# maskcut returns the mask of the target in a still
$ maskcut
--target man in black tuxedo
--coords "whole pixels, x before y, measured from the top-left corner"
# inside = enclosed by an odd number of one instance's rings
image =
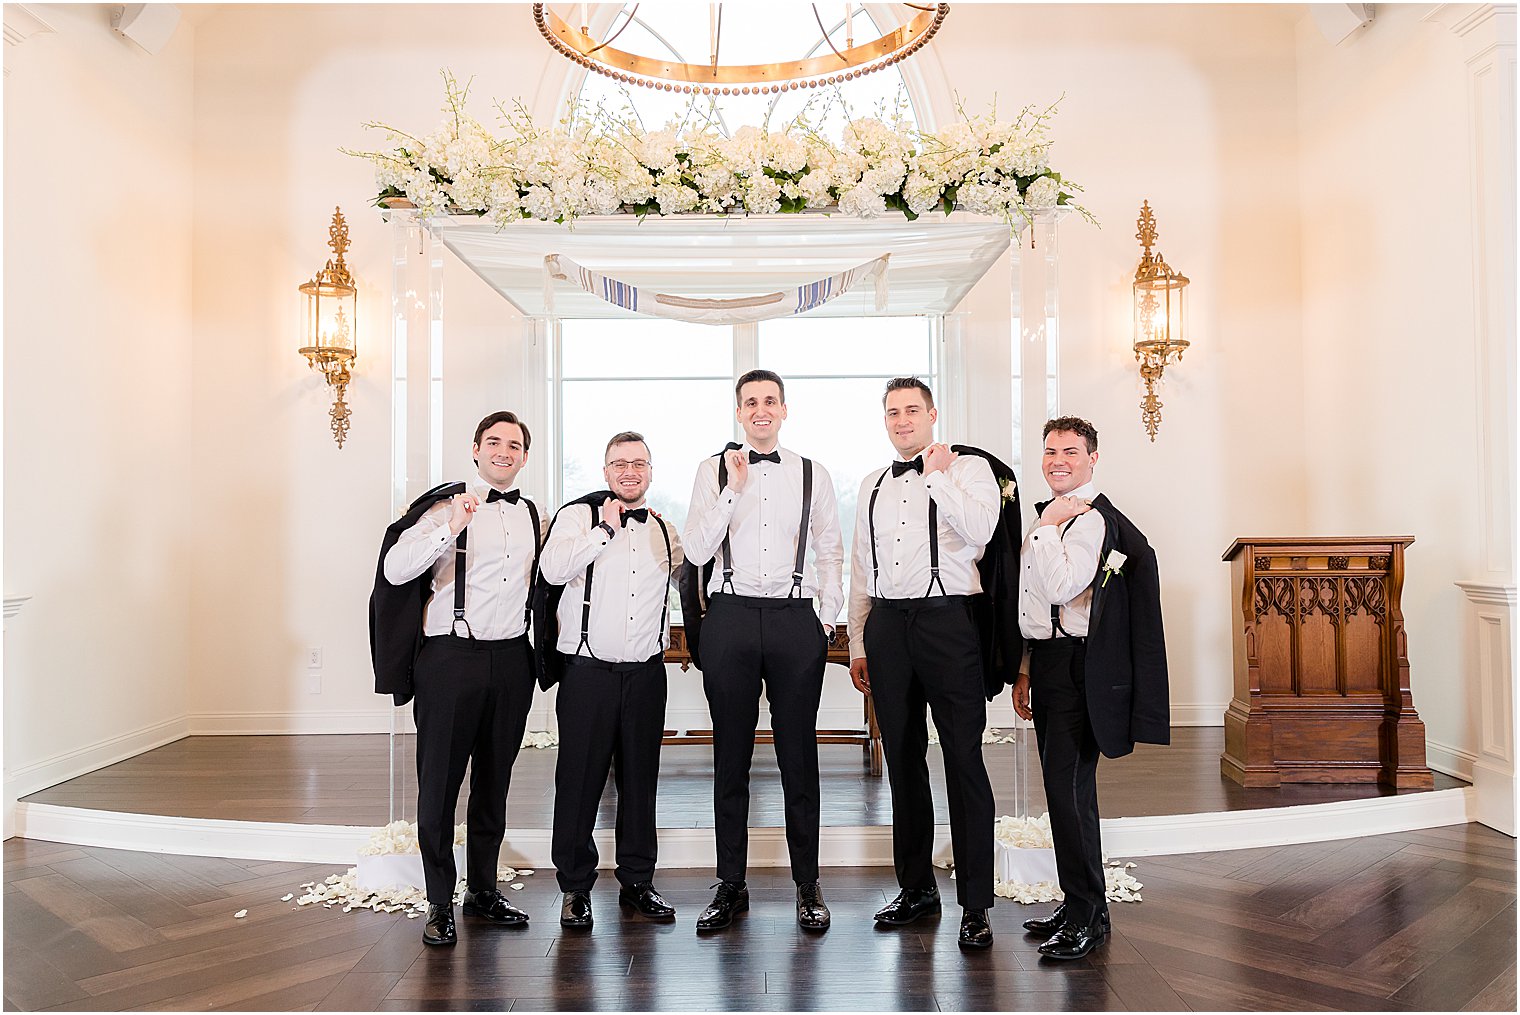
[[[528,595],[541,539],[538,510],[516,487],[516,478],[527,459],[531,437],[526,425],[511,411],[488,414],[477,426],[471,452],[479,472],[452,498],[436,500],[383,556],[382,577],[394,587],[427,582],[421,648],[414,666],[414,714],[417,728],[418,836],[429,904],[423,931],[425,945],[453,945],[457,939],[452,906],[457,874],[453,854],[454,814],[467,763],[472,777],[467,812],[465,915],[503,926],[526,925],[529,916],[508,902],[495,886],[511,770],[522,741],[534,688],[534,670],[528,638]]]
[[[926,707],[932,711],[944,758],[956,873],[956,896],[963,909],[959,945],[974,948],[990,947],[993,937],[988,915],[994,896],[993,793],[982,755],[982,737],[986,722],[985,682],[973,600],[983,592],[979,562],[998,524],[1001,505],[1000,487],[987,460],[932,442],[937,413],[929,387],[915,377],[890,380],[883,397],[885,428],[898,456],[889,466],[869,473],[860,486],[854,541],[850,600],[851,678],[857,689],[872,697],[885,749],[892,798],[894,865],[901,893],[874,916],[877,924],[901,927],[942,911],[932,863],[935,829],[927,753]]]
[[[1169,743],[1167,673],[1155,556],[1144,536],[1094,487],[1093,474],[1098,458],[1098,435],[1091,423],[1076,417],[1059,417],[1044,424],[1043,472],[1054,498],[1036,507],[1039,517],[1026,536],[1021,552],[1020,627],[1027,640],[1026,665],[1014,687],[1015,711],[1035,723],[1063,903],[1050,917],[1025,921],[1025,930],[1046,940],[1039,953],[1053,959],[1078,959],[1103,942],[1109,930],[1096,786],[1098,754],[1119,757],[1131,752],[1136,742]]]

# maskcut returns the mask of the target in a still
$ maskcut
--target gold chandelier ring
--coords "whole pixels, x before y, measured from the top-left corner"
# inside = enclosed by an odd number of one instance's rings
[[[873,41],[815,58],[771,64],[729,65],[693,64],[641,56],[600,44],[556,15],[546,4],[536,3],[532,6],[535,23],[550,46],[572,62],[623,83],[682,93],[725,94],[763,94],[830,85],[869,74],[905,60],[927,44],[945,20],[950,4],[942,3],[927,7],[911,4],[906,6],[919,11],[910,21]]]

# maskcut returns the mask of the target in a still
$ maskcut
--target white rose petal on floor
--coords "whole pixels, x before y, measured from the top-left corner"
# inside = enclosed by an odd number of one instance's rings
[[[997,819],[994,829],[996,853],[995,895],[1024,903],[1062,901],[1064,896],[1059,887],[1048,812],[1037,818],[1004,816]],[[1133,863],[1105,858],[1105,895],[1110,902],[1141,902],[1143,884],[1127,872],[1137,866]]]
[[[331,875],[322,882],[307,882],[300,886],[305,892],[295,900],[298,906],[321,905],[326,909],[340,904],[344,913],[359,909],[389,913],[405,911],[409,919],[426,911],[427,902],[415,822],[397,821],[378,829],[367,844],[359,850],[358,864],[342,874]],[[457,871],[462,874],[465,868],[466,824],[457,824],[454,830],[454,857]],[[497,883],[517,890],[523,887],[516,880],[521,872],[509,866],[499,866],[497,874]],[[455,887],[453,902],[459,903],[466,884],[461,876]],[[281,901],[288,901],[293,897],[287,894]]]

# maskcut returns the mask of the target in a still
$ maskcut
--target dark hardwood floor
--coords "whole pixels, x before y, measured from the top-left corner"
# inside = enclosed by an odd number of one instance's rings
[[[336,870],[328,866],[149,854],[12,839],[4,848],[4,999],[7,1009],[544,1010],[1189,1010],[1516,1010],[1516,843],[1482,826],[1469,825],[1343,841],[1211,854],[1143,858],[1135,872],[1145,884],[1143,904],[1113,906],[1114,937],[1092,957],[1064,966],[1041,961],[1017,925],[1045,909],[1002,902],[992,912],[997,941],[988,953],[964,954],[956,947],[957,911],[907,930],[877,931],[869,917],[894,888],[886,869],[828,869],[822,881],[835,923],[824,935],[807,935],[793,924],[792,891],[784,872],[763,871],[751,880],[753,909],[723,935],[698,939],[692,921],[710,895],[707,871],[663,871],[657,881],[680,911],[676,924],[654,925],[619,913],[609,876],[593,896],[598,923],[591,933],[566,933],[557,926],[558,895],[551,871],[542,871],[512,897],[533,915],[529,928],[504,930],[461,919],[460,943],[454,949],[426,949],[419,921],[392,914],[293,906],[279,897]]]
[[[27,801],[118,811],[205,818],[379,826],[388,819],[389,743],[384,735],[308,736],[201,736],[187,738],[28,796]],[[1278,789],[1245,789],[1219,775],[1222,727],[1174,729],[1172,746],[1139,745],[1133,755],[1099,764],[1100,808],[1105,818],[1239,810],[1366,798],[1393,794],[1391,788],[1374,785],[1285,785]],[[869,775],[860,747],[824,744],[819,750],[824,824],[849,827],[891,824],[891,806],[886,779]],[[712,827],[711,746],[666,746],[662,752],[658,807],[661,828]],[[554,750],[525,749],[518,755],[509,795],[508,820],[513,828],[548,828],[552,820]],[[768,828],[784,824],[780,783],[772,746],[757,746],[752,773],[751,825]],[[1014,814],[1012,784],[1015,744],[996,744],[984,748],[1000,814]],[[1032,732],[1023,746],[1032,814],[1045,811]],[[413,817],[416,790],[410,743],[401,746],[402,816]],[[938,747],[929,748],[938,822],[948,823],[942,763]],[[613,821],[615,802],[610,788],[603,802],[602,824]],[[1436,789],[1462,786],[1461,781],[1436,773]]]

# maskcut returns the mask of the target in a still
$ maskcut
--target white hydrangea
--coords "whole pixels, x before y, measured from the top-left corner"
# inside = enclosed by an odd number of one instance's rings
[[[663,182],[654,188],[653,198],[657,204],[661,215],[677,214],[689,211],[696,206],[700,196],[696,190],[676,182]]]
[[[877,217],[886,211],[886,206],[884,196],[864,185],[859,185],[843,193],[839,200],[839,211],[843,214],[868,219]]]
[[[1044,176],[1034,181],[1023,195],[1023,202],[1029,210],[1036,211],[1043,210],[1055,207],[1060,195],[1060,185],[1048,176]]]

